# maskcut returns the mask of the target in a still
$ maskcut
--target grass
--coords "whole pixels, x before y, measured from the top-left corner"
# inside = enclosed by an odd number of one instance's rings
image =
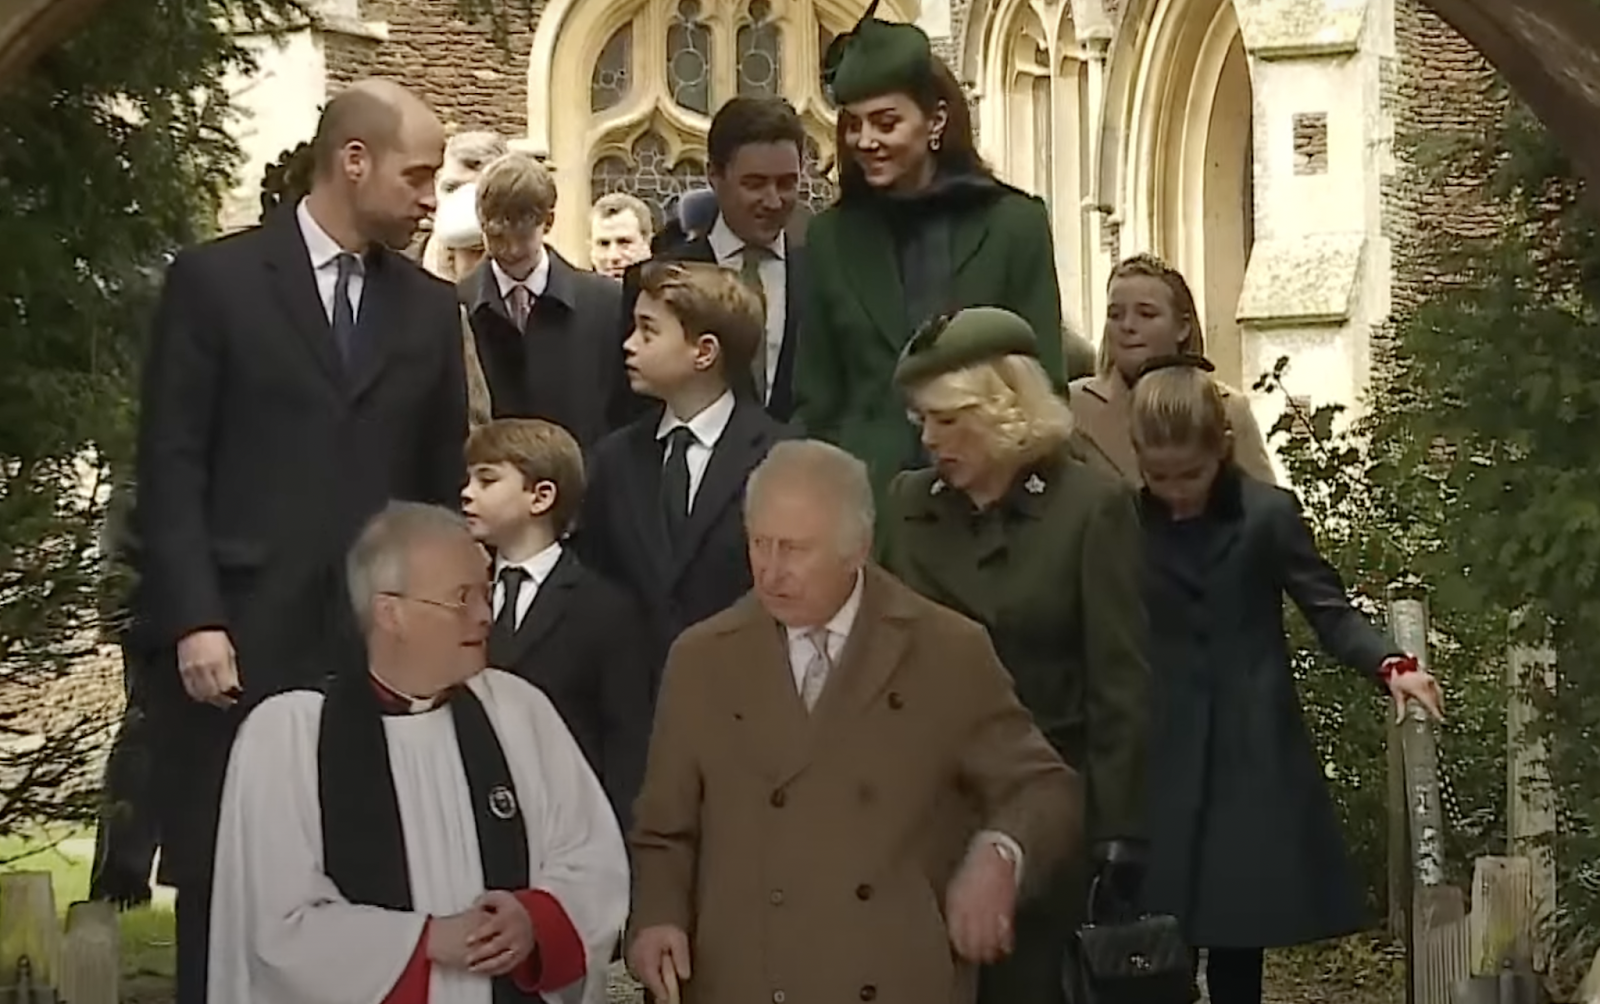
[[[174,970],[174,921],[169,890],[157,889],[157,898],[152,904],[123,912],[120,917],[124,985],[138,1000],[152,1002],[170,998],[170,985]],[[51,874],[57,908],[64,915],[68,906],[87,897],[94,847],[92,831],[49,830],[30,834],[0,838],[0,872],[41,871]]]

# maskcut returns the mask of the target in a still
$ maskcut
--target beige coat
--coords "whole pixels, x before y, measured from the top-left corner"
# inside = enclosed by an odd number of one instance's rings
[[[1142,479],[1131,438],[1129,405],[1132,399],[1124,384],[1115,377],[1093,376],[1073,381],[1069,387],[1069,403],[1076,422],[1078,441],[1088,448],[1083,451],[1090,457],[1104,462],[1136,488],[1142,487]],[[1263,436],[1244,394],[1219,383],[1234,436],[1234,460],[1242,471],[1258,480],[1275,485],[1276,478]]]
[[[669,657],[631,843],[634,869],[633,930],[674,923],[690,934],[692,978],[684,987],[684,1004],[832,1004],[872,1000],[882,1004],[965,1004],[975,998],[976,972],[953,956],[943,914],[945,890],[978,827],[1010,834],[1023,847],[1026,890],[1082,842],[1082,792],[1077,778],[1051,750],[1020,703],[981,626],[914,594],[885,572],[871,568],[855,626],[814,712],[808,715],[797,693],[783,630],[751,596],[681,635]]]

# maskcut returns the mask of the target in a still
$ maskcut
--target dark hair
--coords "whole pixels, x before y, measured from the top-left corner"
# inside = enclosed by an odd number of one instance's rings
[[[902,91],[929,117],[935,114],[941,101],[946,105],[947,123],[941,135],[940,149],[931,152],[939,171],[946,173],[991,176],[991,172],[977,151],[970,109],[963,88],[947,64],[935,56],[926,76]],[[847,115],[841,110],[836,126],[836,154],[838,162],[840,200],[858,198],[872,192],[846,141]]]
[[[709,167],[712,172],[721,172],[731,163],[740,148],[750,144],[792,142],[802,155],[805,147],[805,130],[797,112],[787,100],[775,97],[738,96],[728,101],[716,113],[711,124],[707,140]]]

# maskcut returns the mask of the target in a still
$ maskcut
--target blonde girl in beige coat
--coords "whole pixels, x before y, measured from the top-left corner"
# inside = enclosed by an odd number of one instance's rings
[[[1103,462],[1137,488],[1143,483],[1132,442],[1130,424],[1131,384],[1146,360],[1179,354],[1205,355],[1204,339],[1192,293],[1182,274],[1151,255],[1140,254],[1123,261],[1113,270],[1108,289],[1108,305],[1096,374],[1070,383],[1069,402],[1077,422],[1079,439],[1089,457]],[[1241,470],[1257,480],[1275,484],[1276,478],[1262,434],[1243,393],[1222,385],[1225,408],[1233,433],[1234,461]]]

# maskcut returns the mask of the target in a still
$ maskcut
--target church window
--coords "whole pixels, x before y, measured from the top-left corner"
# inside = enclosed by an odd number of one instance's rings
[[[616,30],[603,48],[591,74],[591,110],[597,112],[606,110],[618,104],[627,96],[629,88],[629,73],[631,65],[632,26],[629,22]]]
[[[676,103],[687,109],[708,115],[711,110],[711,88],[710,73],[713,43],[709,27],[701,20],[699,4],[694,0],[680,0],[676,7],[667,35],[667,56],[671,96]]]
[[[772,19],[770,5],[764,0],[752,0],[748,8],[748,20],[738,28],[738,90],[741,95],[776,95],[781,93],[781,69],[780,30]]]

